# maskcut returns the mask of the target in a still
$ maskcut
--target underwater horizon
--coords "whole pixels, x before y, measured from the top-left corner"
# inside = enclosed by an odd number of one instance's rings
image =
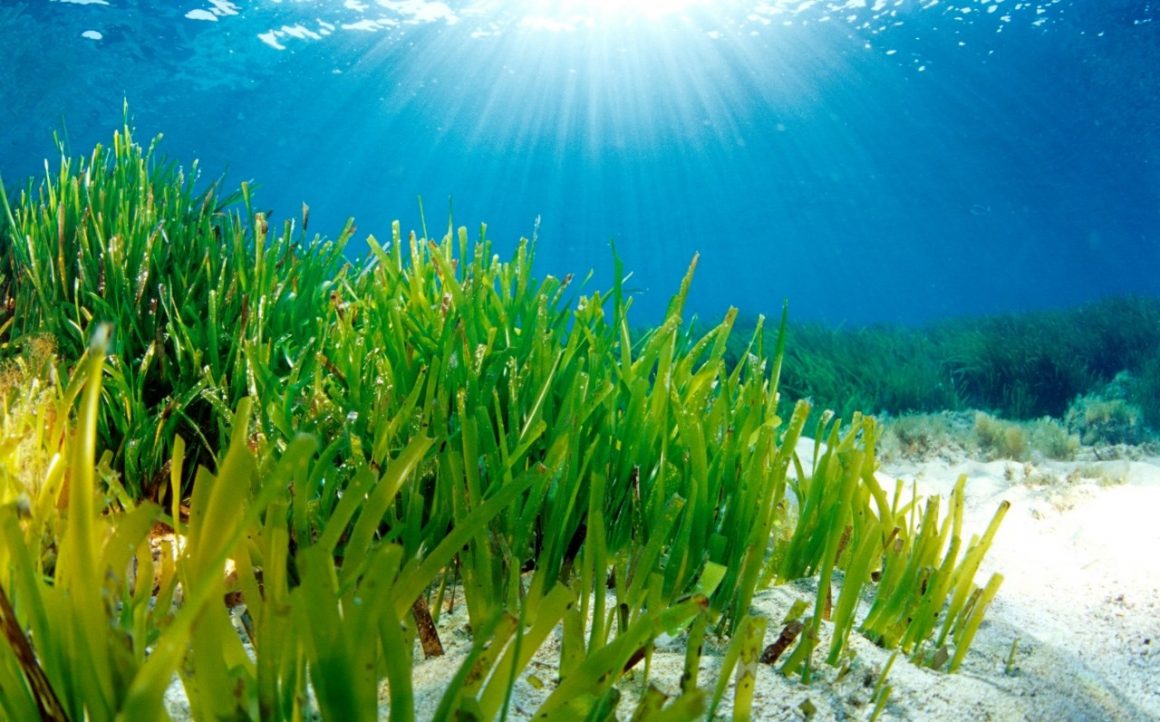
[[[336,238],[348,216],[359,226],[348,252],[365,255],[367,234],[389,240],[392,219],[419,231],[421,196],[429,235],[442,236],[449,212],[474,235],[481,222],[503,257],[538,228],[537,273],[595,277],[578,294],[610,286],[614,246],[631,276],[636,323],[657,322],[694,254],[701,255],[686,309],[714,323],[732,305],[748,316],[777,314],[787,298],[794,321],[920,324],[953,317],[1067,308],[1107,296],[1160,296],[1160,34],[1152,3],[1131,1],[901,0],[762,2],[589,2],[261,1],[192,0],[166,5],[128,0],[69,0],[56,2],[7,2],[1,7],[0,176],[11,194],[56,161],[55,131],[75,156],[110,140],[126,102],[139,140],[163,133],[163,154],[183,164],[199,158],[205,183],[225,172],[228,188],[250,178],[257,183],[256,206],[271,209],[277,223],[310,207],[310,232]]]

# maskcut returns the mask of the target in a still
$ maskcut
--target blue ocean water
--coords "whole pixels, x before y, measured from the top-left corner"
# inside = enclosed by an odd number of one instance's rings
[[[701,253],[689,308],[712,320],[734,305],[749,315],[777,312],[788,297],[793,318],[834,323],[921,322],[955,316],[1066,307],[1111,294],[1160,294],[1160,6],[1138,0],[888,0],[735,2],[598,0],[439,2],[420,0],[59,0],[4,0],[0,13],[0,174],[11,189],[56,156],[51,133],[60,129],[74,155],[110,138],[127,99],[139,140],[164,132],[163,150],[177,160],[200,158],[205,176],[258,182],[258,206],[295,218],[303,201],[311,207],[311,231],[335,237],[349,215],[358,223],[356,256],[367,234],[388,238],[391,219],[417,229],[421,194],[429,230],[440,235],[452,206],[456,226],[484,223],[502,253],[539,225],[537,268],[543,274],[596,273],[588,289],[608,286],[614,243],[632,277],[638,322],[656,321],[694,254]]]

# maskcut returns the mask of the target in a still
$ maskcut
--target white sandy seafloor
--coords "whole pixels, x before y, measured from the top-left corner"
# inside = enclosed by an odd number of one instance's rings
[[[958,673],[952,674],[919,668],[900,656],[889,671],[890,698],[879,720],[1160,720],[1160,457],[1138,455],[1139,460],[1014,462],[937,459],[884,465],[879,476],[891,489],[896,478],[917,482],[919,494],[948,496],[960,474],[967,474],[964,532],[982,533],[1002,499],[1012,503],[976,579],[981,585],[997,570],[1005,579]],[[854,632],[849,640],[855,655],[849,672],[838,681],[838,670],[824,665],[828,623],[815,656],[816,681],[807,687],[763,664],[759,670],[752,718],[762,720],[805,720],[803,706],[815,708],[812,720],[866,720],[872,715],[871,693],[889,654]],[[416,663],[415,686],[418,719],[431,719],[445,684],[461,662],[470,642],[460,610],[439,622],[448,655]],[[558,648],[552,639],[536,656],[516,687],[508,719],[528,719],[551,690]],[[759,592],[753,607],[770,618],[765,643],[776,640],[782,619],[795,598],[813,599],[815,588],[808,582]],[[684,659],[683,637],[662,641],[653,656],[648,682],[675,697]],[[706,640],[700,685],[711,689],[724,652],[724,640]],[[621,719],[630,717],[643,684],[642,663],[622,685]],[[717,713],[720,718],[731,719],[732,688]],[[1017,638],[1014,668],[1008,674],[1007,659]],[[538,691],[526,680],[530,674],[546,683]]]
[[[900,655],[884,680],[892,689],[880,720],[967,720],[1160,720],[1160,458],[1129,449],[1130,460],[1053,462],[978,461],[964,458],[938,458],[885,464],[878,475],[888,490],[898,478],[917,484],[920,495],[949,495],[959,474],[967,474],[964,534],[982,533],[1002,499],[1012,503],[975,581],[982,584],[997,570],[1005,579],[960,669],[955,675],[916,667]],[[830,625],[826,623],[814,658],[815,682],[808,686],[782,676],[774,667],[759,665],[753,713],[756,720],[867,720],[873,712],[871,693],[890,654],[854,632],[849,641],[854,656],[845,675],[823,663]],[[448,680],[455,674],[471,646],[463,603],[438,621],[446,655],[424,661],[417,651],[414,682],[417,720],[431,720]],[[550,637],[516,684],[508,715],[509,720],[529,719],[554,686],[559,637]],[[776,640],[785,613],[796,598],[812,601],[816,590],[811,580],[759,592],[752,606],[769,619],[765,644]],[[683,636],[658,641],[647,680],[671,697],[677,695],[685,648]],[[709,637],[706,641],[699,682],[702,689],[713,689],[726,641]],[[620,719],[630,718],[645,682],[642,662],[621,684]],[[173,719],[189,719],[178,683],[166,700]],[[732,687],[716,712],[719,719],[732,719]],[[386,688],[382,689],[380,719],[389,717]],[[1007,660],[1017,638],[1014,666],[1009,674]],[[806,460],[812,451],[811,442],[799,450]]]

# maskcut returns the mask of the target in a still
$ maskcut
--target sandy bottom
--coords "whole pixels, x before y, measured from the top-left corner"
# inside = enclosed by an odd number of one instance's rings
[[[885,465],[880,475],[890,489],[896,477],[917,483],[920,494],[948,495],[960,473],[968,475],[965,526],[966,533],[981,533],[1003,498],[1013,504],[976,579],[983,582],[996,570],[1006,578],[959,672],[950,674],[919,668],[899,657],[886,677],[892,691],[880,720],[1160,720],[1160,456],[1139,460],[1025,463],[933,460]],[[814,652],[818,679],[808,687],[764,665],[759,670],[753,718],[765,720],[801,720],[812,706],[814,720],[868,719],[872,711],[871,693],[890,654],[855,634],[850,637],[854,656],[845,675],[822,663],[823,651]],[[418,719],[430,719],[448,678],[455,672],[470,642],[460,610],[440,621],[448,655],[417,663],[415,681]],[[517,684],[508,719],[528,719],[551,690],[558,647],[550,639]],[[647,681],[675,697],[683,664],[684,640],[680,637],[658,643]],[[753,605],[771,620],[766,643],[777,637],[780,621],[795,598],[812,599],[815,589],[807,581],[763,591]],[[700,686],[713,686],[724,651],[724,640],[707,640]],[[622,685],[621,718],[628,719],[645,681],[642,665]],[[731,719],[731,689],[717,713]],[[539,690],[529,683],[529,675],[545,682]],[[1007,666],[1013,643],[1016,650],[1012,669]]]

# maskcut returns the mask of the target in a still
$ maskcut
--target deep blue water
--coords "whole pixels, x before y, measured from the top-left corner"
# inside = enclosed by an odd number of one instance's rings
[[[348,215],[358,222],[357,255],[368,232],[388,237],[391,219],[418,227],[417,195],[424,199],[428,229],[442,231],[452,198],[456,226],[486,224],[503,254],[541,218],[537,264],[540,273],[597,272],[590,289],[608,285],[612,239],[633,275],[638,322],[656,321],[695,251],[702,255],[690,302],[693,312],[714,319],[732,304],[747,314],[776,313],[788,297],[793,318],[857,324],[879,321],[912,323],[960,315],[1065,307],[1106,295],[1160,292],[1160,6],[1133,0],[867,0],[863,2],[504,2],[132,0],[4,1],[0,8],[0,175],[10,189],[41,170],[60,128],[74,154],[110,139],[127,98],[139,141],[163,131],[163,150],[175,159],[201,158],[204,175],[257,180],[259,206],[290,217],[309,202],[312,231],[335,236]]]

